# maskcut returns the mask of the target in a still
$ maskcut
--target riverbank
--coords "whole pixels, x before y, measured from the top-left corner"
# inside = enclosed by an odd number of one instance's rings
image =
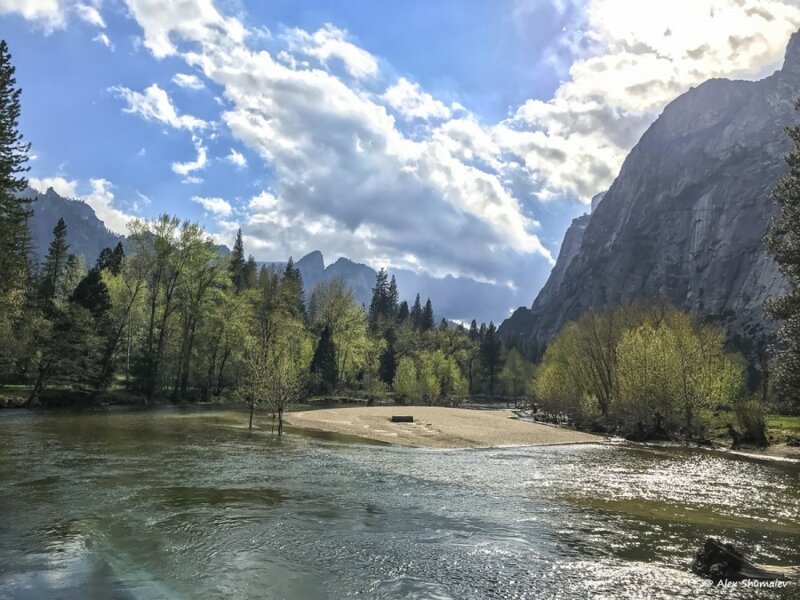
[[[288,424],[294,427],[349,435],[404,446],[435,448],[478,448],[512,446],[567,444],[603,442],[606,438],[592,434],[541,424],[518,420],[510,410],[477,410],[437,407],[404,407],[369,407],[339,408],[287,413],[285,417]],[[391,423],[390,418],[394,415],[409,415],[414,417],[414,423]]]

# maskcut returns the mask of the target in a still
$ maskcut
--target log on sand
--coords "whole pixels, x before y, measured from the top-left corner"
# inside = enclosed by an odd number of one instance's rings
[[[414,421],[413,416],[407,415],[393,415],[390,420],[391,422],[398,423],[413,423]]]
[[[778,566],[759,564],[751,561],[740,552],[732,544],[724,544],[713,538],[708,538],[702,547],[697,550],[692,565],[692,570],[697,574],[712,579],[715,583],[721,581],[764,580],[800,581],[800,566]]]

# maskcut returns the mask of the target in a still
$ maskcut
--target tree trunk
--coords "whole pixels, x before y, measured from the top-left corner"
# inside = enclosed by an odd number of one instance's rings
[[[278,436],[282,436],[283,430],[283,412],[284,412],[283,408],[279,408],[278,411]]]
[[[248,430],[250,431],[252,430],[253,418],[255,402],[251,400],[250,404],[249,425]]]

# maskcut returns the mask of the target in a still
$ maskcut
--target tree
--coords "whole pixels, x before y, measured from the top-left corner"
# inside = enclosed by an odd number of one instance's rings
[[[230,257],[229,270],[234,291],[238,293],[245,289],[246,285],[246,272],[245,274],[246,265],[241,227],[237,232],[237,236]]]
[[[390,312],[389,301],[389,295],[388,272],[382,267],[376,275],[376,282],[373,291],[368,313],[368,320],[371,333],[379,332]]]
[[[430,331],[434,330],[435,326],[435,319],[431,301],[429,297],[426,302],[425,306],[422,312],[420,322],[420,329],[423,331]]]
[[[516,400],[525,394],[532,376],[532,367],[517,349],[511,349],[506,357],[505,363],[499,377],[506,394]]]
[[[250,254],[244,268],[244,275],[243,277],[245,289],[253,289],[257,286],[258,280],[258,268],[254,257]]]
[[[15,72],[7,44],[4,40],[0,40],[0,274],[0,311],[9,326],[22,317],[22,301],[27,285],[29,270],[30,235],[28,229],[28,220],[31,214],[26,205],[17,195],[27,187],[27,181],[23,174],[29,169],[25,165],[28,160],[29,144],[25,143],[18,127],[21,110],[20,98],[21,90],[16,87]]]
[[[768,303],[766,308],[773,317],[781,322],[774,354],[774,367],[772,371],[773,392],[778,400],[800,406],[800,124],[785,128],[793,146],[786,159],[790,171],[775,187],[773,194],[780,206],[780,213],[773,223],[767,239],[767,247],[774,257],[789,287],[789,293]],[[800,101],[796,106],[800,111]]]
[[[337,366],[336,351],[330,326],[326,325],[323,329],[312,360],[310,370],[311,374],[315,376],[320,390],[324,393],[329,393],[335,390],[337,382],[338,371]]]
[[[412,326],[416,330],[420,330],[422,323],[422,307],[420,301],[420,297],[418,293],[417,295],[409,316]]]
[[[403,300],[400,304],[398,310],[396,321],[397,324],[401,324],[407,321],[410,317],[410,313],[407,301]]]
[[[480,342],[480,358],[481,364],[488,382],[488,391],[489,395],[494,395],[496,382],[502,365],[502,343],[495,327],[493,323],[491,322]]]
[[[415,398],[418,390],[417,379],[417,370],[413,359],[409,357],[402,357],[397,365],[396,374],[393,383],[393,389],[402,402],[408,398]]]
[[[43,307],[49,311],[57,302],[64,299],[63,293],[67,269],[67,263],[69,246],[67,242],[67,227],[62,217],[58,221],[53,231],[53,238],[49,246],[47,255],[42,270],[39,287],[39,297]]]
[[[305,318],[305,305],[303,283],[302,276],[298,268],[295,267],[292,257],[290,257],[285,267],[281,281],[280,293],[283,305],[291,314],[294,318]]]
[[[122,266],[122,262],[125,257],[124,248],[123,250],[122,242],[119,242],[114,249],[108,248],[104,248],[99,255],[95,265],[98,270],[106,270],[114,275],[118,275],[121,271]]]

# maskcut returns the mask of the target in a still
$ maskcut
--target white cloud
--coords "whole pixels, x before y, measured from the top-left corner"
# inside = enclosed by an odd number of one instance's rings
[[[81,19],[90,24],[100,28],[105,28],[106,24],[100,12],[95,6],[80,3],[75,5],[76,12]]]
[[[197,157],[194,161],[182,162],[184,163],[176,162],[172,163],[171,168],[177,174],[185,176],[194,171],[203,169],[207,164],[207,150],[200,139],[195,136],[193,138],[193,142],[197,153]],[[190,181],[190,183],[196,183],[196,181]]]
[[[330,24],[326,24],[314,33],[309,33],[301,29],[293,29],[287,36],[291,49],[317,59],[325,65],[332,59],[339,60],[350,75],[359,79],[373,76],[378,73],[378,64],[376,59],[368,52],[347,40],[347,32]]]
[[[239,168],[243,168],[247,165],[247,161],[243,154],[232,148],[229,154],[226,158],[227,160]]]
[[[94,178],[90,180],[91,191],[82,198],[87,204],[93,208],[99,219],[103,221],[107,228],[116,233],[121,234],[125,234],[127,230],[127,225],[134,217],[129,215],[113,206],[115,195],[111,190],[113,186],[108,180],[101,178]]]
[[[412,119],[416,118],[426,120],[433,118],[440,119],[445,119],[450,117],[452,113],[451,109],[442,102],[436,99],[431,95],[421,90],[419,84],[401,77],[395,84],[386,90],[382,97],[388,104],[406,118]]]
[[[166,91],[162,89],[156,84],[152,84],[142,93],[131,90],[125,87],[113,87],[109,89],[126,101],[128,106],[122,110],[127,113],[135,114],[147,121],[161,122],[177,129],[185,129],[189,131],[201,130],[209,126],[206,121],[190,115],[179,115]]]
[[[53,188],[54,191],[65,198],[73,198],[77,197],[77,188],[78,182],[75,180],[69,180],[61,176],[52,177],[38,178],[32,177],[28,178],[29,185],[39,193],[45,193],[48,188]]]
[[[197,90],[203,89],[205,86],[203,82],[195,75],[182,73],[178,73],[172,78],[172,82],[180,87],[188,89]]]
[[[110,39],[106,33],[101,32],[95,36],[92,40],[93,41],[100,43],[108,48],[113,51],[114,47],[110,40]]]
[[[668,102],[693,86],[713,77],[759,78],[780,63],[789,34],[800,27],[800,5],[779,0],[677,0],[659,3],[636,0],[589,0],[584,7],[585,22],[563,37],[564,48],[575,58],[567,78],[550,101],[530,100],[518,109],[512,119],[494,129],[498,143],[522,158],[531,179],[540,182],[543,197],[577,196],[587,203],[596,192],[606,188],[616,176],[627,153]]]
[[[223,199],[218,197],[205,197],[193,196],[192,201],[200,205],[208,212],[216,216],[227,217],[231,215],[233,211],[233,209],[230,203]]]
[[[133,217],[114,207],[115,196],[112,191],[113,185],[108,180],[101,178],[93,178],[89,180],[89,192],[85,194],[78,193],[78,182],[61,176],[40,178],[29,177],[29,183],[32,188],[41,193],[52,187],[54,191],[63,197],[70,199],[80,199],[87,203],[95,212],[99,219],[103,221],[107,228],[119,234],[125,234],[127,224]]]
[[[0,0],[0,15],[5,14],[17,14],[21,16],[25,19],[36,23],[44,29],[45,33],[49,33],[56,29],[63,28],[66,23],[66,13],[64,3],[60,0]]]

